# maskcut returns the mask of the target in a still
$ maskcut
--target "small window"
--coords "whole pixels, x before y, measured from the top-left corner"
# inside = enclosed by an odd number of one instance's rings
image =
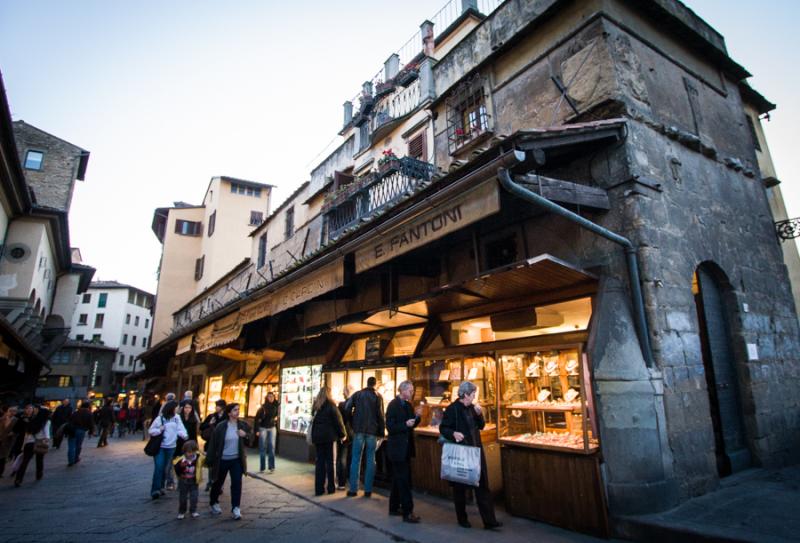
[[[84,336],[83,334],[80,334],[76,335],[76,340],[78,341],[82,341],[84,340]]]
[[[133,304],[134,304],[136,299],[136,295],[135,291],[129,291],[128,299],[128,303]]]
[[[365,123],[359,127],[359,151],[366,149],[369,145],[370,141],[369,132],[369,123]]]
[[[210,215],[208,225],[208,234],[207,232],[208,238],[212,236],[215,230],[216,215],[216,211],[215,211]]]
[[[93,334],[92,338],[92,342],[97,343],[102,343],[101,340],[101,334]]]
[[[238,185],[234,183],[231,183],[231,193],[235,194],[237,193]]]
[[[469,143],[490,130],[489,118],[484,87],[484,80],[479,76],[463,83],[456,88],[447,99],[447,121],[448,143],[449,153],[454,153]]]
[[[135,318],[134,326],[139,326],[140,318],[141,317],[137,316]]]
[[[145,329],[148,329],[149,327],[149,319],[145,319],[145,323],[144,325]]]
[[[131,367],[133,366],[133,360],[129,360],[128,366]]]
[[[98,308],[102,308],[106,307],[108,295],[107,293],[101,293],[99,294],[98,303]]]
[[[143,337],[142,340],[142,347],[147,347],[147,337]]]
[[[259,188],[255,188],[254,191],[253,196],[257,198],[260,198],[261,196],[261,189]]]
[[[39,151],[27,151],[24,164],[24,169],[37,170],[41,170],[43,162],[43,153]]]
[[[182,220],[178,219],[175,225],[175,232],[181,235],[190,236],[200,236],[202,233],[202,223],[200,222]]]
[[[249,224],[252,226],[256,226],[260,225],[263,221],[263,212],[259,211],[251,211],[250,216],[250,220]]]
[[[60,376],[58,382],[58,386],[61,387],[70,387],[71,385],[71,377],[69,376]]]
[[[124,353],[120,353],[119,359],[119,363],[122,364],[124,364],[125,357]]]
[[[129,363],[132,364],[134,359],[134,356],[133,355],[129,355]]]
[[[86,326],[88,323],[88,314],[80,314],[79,316],[78,325],[81,326]]]
[[[260,270],[266,263],[267,238],[267,234],[265,233],[259,237],[258,254],[258,261],[257,266]]]
[[[426,134],[424,130],[417,135],[409,140],[408,145],[408,156],[423,161],[427,161]]]
[[[294,208],[293,206],[286,209],[285,220],[285,239],[289,239],[293,235],[294,231]]]
[[[91,303],[91,294],[89,293],[84,293],[82,299],[82,303],[87,304]]]
[[[96,314],[95,319],[94,328],[101,328],[103,327],[104,319],[104,315],[103,313],[100,313]]]
[[[130,314],[126,314],[126,319],[125,323],[128,324],[130,324],[131,320],[131,316]]]
[[[196,259],[195,266],[195,270],[194,277],[197,282],[203,277],[204,267],[204,256]]]
[[[127,334],[123,334],[122,340],[122,344],[127,346],[128,336]]]
[[[137,340],[137,336],[133,335],[132,338],[131,345],[134,346],[136,345]]]

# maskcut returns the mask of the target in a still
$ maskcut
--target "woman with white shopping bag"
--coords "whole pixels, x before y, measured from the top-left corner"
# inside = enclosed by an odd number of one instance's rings
[[[465,446],[474,447],[480,449],[480,475],[477,487],[451,481],[458,524],[466,529],[471,527],[466,510],[466,489],[472,487],[485,529],[499,528],[502,524],[496,520],[494,508],[488,485],[487,467],[485,455],[481,443],[480,432],[486,426],[481,407],[477,403],[473,403],[476,395],[477,386],[468,381],[463,381],[458,388],[458,399],[450,404],[446,409],[441,423],[439,427],[441,436],[450,442]]]

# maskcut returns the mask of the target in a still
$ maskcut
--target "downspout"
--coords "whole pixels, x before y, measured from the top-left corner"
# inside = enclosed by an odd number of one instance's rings
[[[635,326],[640,345],[647,367],[654,367],[654,362],[644,304],[636,248],[630,240],[603,227],[527,189],[513,181],[507,169],[501,167],[497,172],[497,176],[502,186],[513,195],[557,215],[561,216],[598,235],[623,247],[625,253],[627,269],[631,291],[631,300],[633,305]]]

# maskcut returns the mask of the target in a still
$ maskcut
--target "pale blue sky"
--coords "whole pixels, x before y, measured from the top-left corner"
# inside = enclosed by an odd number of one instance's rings
[[[86,181],[76,188],[70,221],[72,244],[81,248],[85,261],[98,269],[96,278],[120,280],[155,292],[160,246],[150,230],[153,209],[176,200],[199,202],[211,176],[224,174],[277,184],[276,204],[308,177],[313,158],[329,143],[341,126],[343,101],[355,95],[361,83],[376,73],[387,56],[406,42],[422,21],[436,13],[446,0],[324,2],[214,1],[0,0],[0,63],[14,120],[22,119],[91,151]],[[798,3],[787,0],[741,1],[691,0],[686,3],[726,37],[730,55],[754,74],[751,84],[779,106],[765,128],[792,216],[800,216],[800,155],[793,147],[799,110],[797,102],[799,33]]]

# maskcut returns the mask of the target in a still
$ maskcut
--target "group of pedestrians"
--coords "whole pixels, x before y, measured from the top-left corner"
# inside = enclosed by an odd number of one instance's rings
[[[212,514],[218,515],[222,512],[219,502],[225,480],[230,477],[231,511],[232,519],[241,520],[241,499],[243,475],[248,471],[245,449],[246,439],[251,433],[250,427],[240,417],[240,405],[236,403],[227,404],[223,399],[215,402],[215,411],[200,422],[196,404],[188,391],[180,403],[176,402],[174,394],[167,395],[166,402],[153,417],[148,432],[150,436],[160,438],[160,448],[154,459],[154,468],[150,495],[154,500],[164,495],[167,490],[174,490],[173,476],[178,478],[179,504],[178,519],[184,519],[188,509],[191,518],[197,518],[199,487],[202,481],[202,469],[204,464],[209,468],[209,482],[205,490],[210,491],[209,503]],[[205,442],[203,448],[206,456],[201,455],[198,443],[198,432]],[[177,449],[184,454],[173,460]],[[271,456],[271,469],[274,469],[274,456]]]
[[[414,409],[411,403],[414,393],[414,384],[407,380],[399,384],[397,396],[389,402],[384,415],[383,397],[375,390],[376,381],[374,377],[369,377],[366,388],[353,393],[350,387],[345,388],[345,400],[335,405],[326,386],[321,389],[313,405],[310,438],[316,449],[315,478],[315,495],[332,494],[338,489],[343,490],[349,481],[347,497],[357,497],[363,457],[364,466],[363,497],[371,498],[375,472],[375,454],[385,436],[386,442],[386,455],[391,465],[392,483],[388,507],[388,515],[401,516],[407,523],[418,523],[422,520],[415,512],[412,492],[411,459],[415,456],[414,430],[420,423],[420,408]],[[501,526],[496,518],[489,488],[486,461],[480,437],[485,421],[481,407],[475,401],[477,386],[466,380],[458,387],[458,397],[446,409],[439,429],[442,440],[480,448],[481,473],[478,487],[472,487],[459,483],[452,483],[455,509],[458,524],[466,529],[471,527],[466,511],[467,491],[472,489],[485,529],[495,529]],[[334,444],[338,455],[335,471],[333,455]]]

